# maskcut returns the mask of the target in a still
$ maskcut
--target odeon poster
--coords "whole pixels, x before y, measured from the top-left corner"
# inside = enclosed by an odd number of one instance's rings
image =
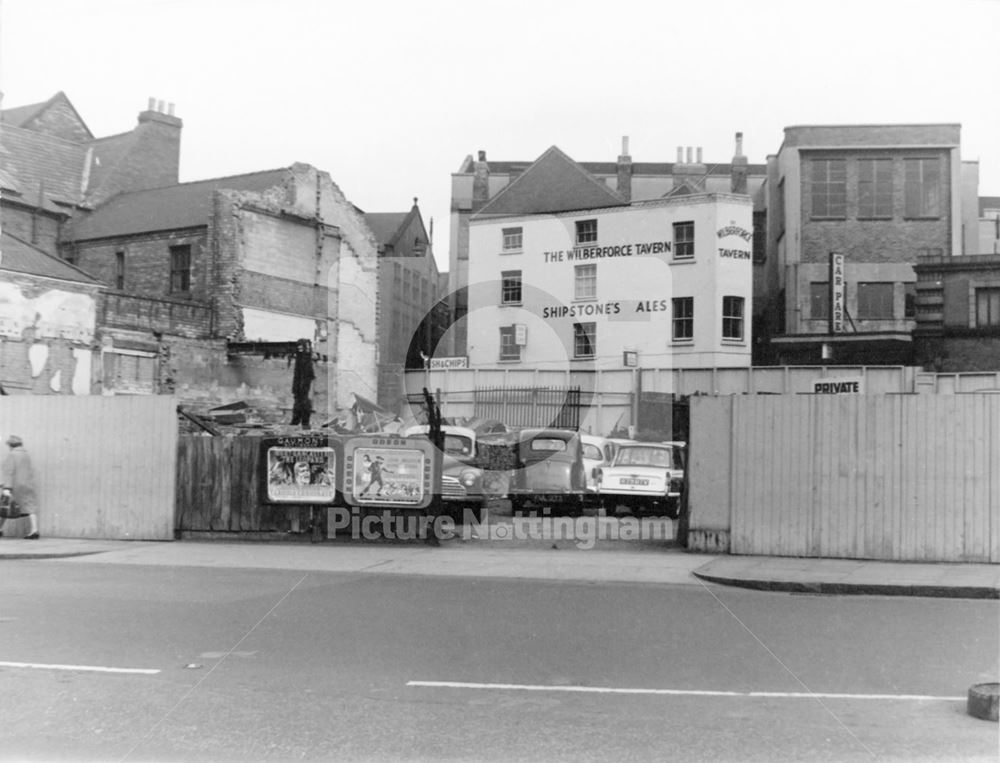
[[[430,443],[423,439],[389,436],[353,437],[345,444],[344,465],[344,496],[348,503],[359,506],[389,506],[423,508],[429,504],[432,490],[431,472],[432,464]]]
[[[337,479],[337,451],[325,437],[313,436],[268,438],[261,442],[264,471],[264,501],[271,503],[319,504],[335,503]]]

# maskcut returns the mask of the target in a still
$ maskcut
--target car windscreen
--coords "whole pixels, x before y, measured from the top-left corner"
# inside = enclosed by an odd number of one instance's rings
[[[472,455],[472,440],[467,437],[451,434],[446,434],[444,438],[444,452],[450,456],[463,457]]]
[[[536,438],[530,441],[530,450],[534,451],[557,452],[566,450],[567,444],[565,440],[554,438]]]
[[[615,465],[632,466],[649,466],[678,469],[682,468],[679,452],[672,448],[658,447],[643,447],[624,447],[619,450],[615,460]]]

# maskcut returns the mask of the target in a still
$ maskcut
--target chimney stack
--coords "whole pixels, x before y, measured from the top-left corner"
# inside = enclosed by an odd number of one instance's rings
[[[631,201],[632,183],[632,160],[629,154],[629,140],[628,136],[623,136],[622,141],[622,154],[618,157],[617,164],[617,189],[619,194],[623,197],[625,201]]]
[[[748,194],[748,178],[749,170],[747,157],[743,155],[743,150],[742,146],[743,136],[742,132],[735,133],[735,153],[732,160],[731,177],[731,192],[735,194]]]
[[[478,150],[478,159],[474,165],[472,210],[476,211],[488,202],[490,197],[489,192],[489,168],[486,158],[486,151]]]
[[[706,189],[706,168],[702,161],[702,148],[687,146],[685,152],[685,147],[678,147],[678,160],[674,167],[674,188],[686,187],[690,193],[704,193]]]

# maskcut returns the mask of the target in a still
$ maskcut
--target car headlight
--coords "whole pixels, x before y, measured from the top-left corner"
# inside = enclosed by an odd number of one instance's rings
[[[478,474],[473,471],[465,471],[461,473],[460,481],[467,489],[475,485],[478,479]]]

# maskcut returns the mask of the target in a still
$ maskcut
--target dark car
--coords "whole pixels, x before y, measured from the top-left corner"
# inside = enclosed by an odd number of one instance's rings
[[[516,451],[517,458],[508,493],[514,513],[519,513],[527,509],[540,509],[548,507],[570,513],[580,511],[584,507],[586,492],[585,468],[582,457],[582,446],[579,433],[571,429],[523,429],[517,434]]]

